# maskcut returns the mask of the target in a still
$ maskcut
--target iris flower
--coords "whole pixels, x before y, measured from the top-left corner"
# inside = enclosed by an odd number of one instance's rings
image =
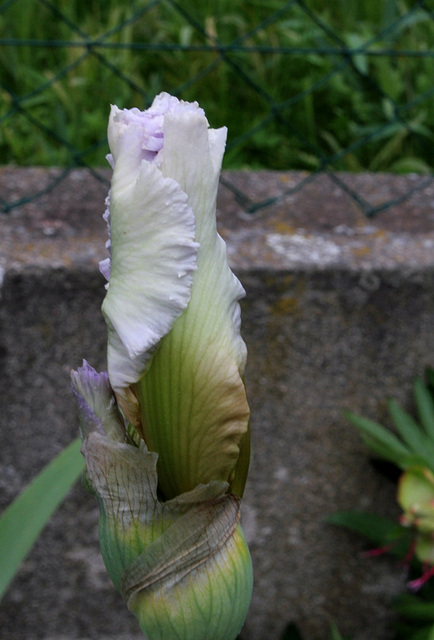
[[[245,291],[228,266],[225,244],[216,231],[216,197],[227,129],[210,129],[203,110],[195,103],[187,103],[162,92],[147,111],[111,109],[108,131],[113,176],[105,215],[109,231],[109,258],[99,265],[108,282],[102,310],[108,329],[107,372],[98,373],[87,363],[71,374],[83,441],[87,486],[96,496],[100,509],[100,546],[108,572],[149,640],[231,640],[237,636],[247,613],[252,591],[251,560],[239,521],[240,504],[249,465],[249,412],[243,378],[247,350],[240,334],[239,300]]]

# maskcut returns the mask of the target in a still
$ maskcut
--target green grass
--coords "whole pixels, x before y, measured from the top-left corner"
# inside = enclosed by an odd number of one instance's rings
[[[82,160],[91,165],[105,165],[105,132],[110,102],[122,107],[147,107],[155,94],[165,89],[187,100],[197,100],[205,109],[212,127],[227,125],[230,131],[225,167],[240,167],[311,170],[321,167],[321,158],[333,156],[335,170],[372,170],[427,173],[432,170],[434,118],[434,101],[431,92],[434,73],[434,56],[427,55],[434,39],[434,17],[405,0],[361,0],[357,2],[318,0],[305,0],[306,10],[296,1],[285,12],[285,0],[227,0],[178,2],[190,17],[190,21],[168,0],[124,3],[119,0],[51,0],[64,17],[40,0],[17,0],[0,6],[0,37],[46,42],[45,46],[7,44],[0,47],[0,156],[4,162],[25,165],[68,165]],[[340,47],[362,48],[370,40],[369,52],[420,52],[422,56],[372,55],[362,52],[346,59],[333,51]],[[81,43],[87,38],[117,45],[121,48],[93,48],[90,54]],[[194,50],[194,46],[210,45],[217,41],[232,48],[221,53],[214,50]],[[71,43],[67,46],[48,46],[50,41]],[[269,46],[282,51],[257,50]],[[276,20],[269,19],[277,11],[281,12]]]

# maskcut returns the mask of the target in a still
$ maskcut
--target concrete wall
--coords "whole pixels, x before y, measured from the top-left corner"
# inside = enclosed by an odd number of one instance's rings
[[[366,221],[349,199],[324,176],[296,195],[284,199],[285,188],[303,177],[299,173],[227,173],[224,178],[253,197],[282,192],[281,200],[249,218],[229,190],[222,188],[219,203],[219,227],[228,244],[231,261],[248,294],[243,304],[243,333],[249,349],[247,384],[252,412],[253,458],[243,513],[244,525],[253,556],[256,577],[254,598],[242,640],[277,640],[286,622],[296,620],[309,640],[329,638],[328,622],[335,619],[342,633],[355,639],[386,640],[391,637],[390,597],[406,587],[402,568],[387,558],[365,559],[359,553],[366,548],[365,540],[325,524],[325,517],[337,510],[356,508],[396,517],[395,487],[371,467],[368,454],[355,431],[341,415],[344,407],[380,420],[386,420],[385,397],[392,396],[409,405],[411,380],[434,361],[434,215],[421,190],[407,203]],[[0,218],[0,264],[2,277],[0,315],[1,417],[0,502],[3,507],[78,432],[69,386],[69,371],[85,357],[97,368],[105,368],[105,327],[99,310],[105,289],[96,264],[105,254],[103,213],[105,188],[83,171],[74,171],[54,191]],[[98,553],[96,503],[77,485],[47,527],[0,606],[0,635],[3,640],[136,640],[142,635],[109,581]],[[0,193],[12,200],[46,186],[57,170],[3,168],[0,172]],[[364,197],[379,200],[404,190],[403,177],[343,176],[355,188],[363,189]]]

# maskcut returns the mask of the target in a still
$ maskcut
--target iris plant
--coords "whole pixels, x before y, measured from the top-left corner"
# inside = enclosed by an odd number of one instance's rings
[[[238,302],[245,292],[228,265],[225,245],[216,230],[216,196],[227,129],[210,129],[202,108],[162,93],[145,112],[112,107],[108,129],[113,175],[105,216],[109,230],[109,258],[100,264],[108,283],[102,310],[108,329],[107,372],[98,373],[86,362],[71,376],[77,404],[86,466],[86,484],[98,500],[100,511],[100,546],[107,570],[149,640],[230,640],[236,637],[245,619],[252,591],[252,572],[249,552],[239,523],[240,505],[249,463],[249,412],[243,379],[247,349],[240,335],[240,311]]]

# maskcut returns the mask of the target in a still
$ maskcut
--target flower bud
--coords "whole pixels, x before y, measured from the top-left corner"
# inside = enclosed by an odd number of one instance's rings
[[[159,94],[148,111],[112,109],[108,129],[113,175],[110,194],[109,213],[111,241],[110,275],[107,293],[102,309],[108,325],[108,371],[111,384],[126,415],[138,428],[149,449],[159,453],[158,471],[160,487],[165,497],[170,498],[212,480],[229,481],[233,492],[242,495],[247,474],[249,454],[249,412],[243,380],[246,349],[240,334],[240,313],[238,301],[245,294],[242,286],[229,268],[225,244],[216,231],[216,197],[227,129],[210,130],[203,110],[195,103],[184,103],[167,94]]]
[[[147,111],[111,109],[108,132],[113,174],[105,218],[108,224],[110,257],[100,263],[100,270],[108,281],[102,311],[108,327],[108,373],[98,373],[86,363],[71,375],[82,435],[87,487],[97,498],[100,511],[99,537],[102,555],[109,574],[149,640],[233,640],[238,635],[248,609],[252,591],[252,570],[249,552],[239,522],[240,504],[249,465],[249,412],[243,378],[247,351],[240,335],[239,300],[245,292],[228,265],[225,244],[216,231],[216,197],[227,129],[210,130],[204,112],[196,103],[185,103],[163,92]]]

